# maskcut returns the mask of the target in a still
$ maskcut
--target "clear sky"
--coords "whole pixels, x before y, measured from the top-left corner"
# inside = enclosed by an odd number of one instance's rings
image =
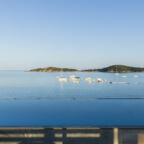
[[[134,66],[144,66],[144,0],[0,0],[0,69],[28,69],[40,67],[54,66],[74,68],[99,68],[114,64],[122,64]]]

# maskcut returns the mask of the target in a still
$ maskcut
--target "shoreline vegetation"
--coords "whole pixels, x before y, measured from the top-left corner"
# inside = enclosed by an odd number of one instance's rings
[[[113,65],[111,66],[99,69],[90,69],[82,70],[67,68],[51,67],[41,68],[33,69],[25,72],[102,72],[117,73],[122,73],[137,72],[144,72],[144,68],[136,67],[127,66],[123,65]]]

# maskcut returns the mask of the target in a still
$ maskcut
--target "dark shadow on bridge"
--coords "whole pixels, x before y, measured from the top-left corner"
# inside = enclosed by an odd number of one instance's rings
[[[0,128],[0,144],[144,144],[144,129],[140,128],[127,129],[121,128],[122,129],[114,128],[87,128]]]
[[[113,129],[108,129],[90,128],[0,128],[0,144],[109,144],[113,143]]]

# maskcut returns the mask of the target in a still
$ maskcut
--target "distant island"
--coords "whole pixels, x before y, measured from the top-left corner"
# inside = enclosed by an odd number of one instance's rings
[[[47,67],[45,68],[39,68],[30,70],[27,72],[79,72],[79,70],[75,69],[64,68],[52,67]]]
[[[136,67],[127,66],[123,65],[113,65],[111,66],[99,69],[91,69],[81,70],[73,69],[65,68],[51,67],[41,68],[33,69],[26,72],[102,72],[117,73],[122,73],[137,72],[144,72],[144,68]]]
[[[144,72],[144,68],[136,67],[127,66],[123,65],[114,65],[100,69],[93,69],[83,70],[83,72],[103,72],[118,73],[122,73],[137,72]]]

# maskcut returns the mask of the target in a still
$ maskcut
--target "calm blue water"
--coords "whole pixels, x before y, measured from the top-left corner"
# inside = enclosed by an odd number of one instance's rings
[[[63,73],[63,76],[68,77],[73,74],[77,76],[82,77],[80,83],[74,83],[70,80],[66,83],[60,83],[56,77],[60,75],[60,73],[32,73],[20,71],[0,71],[0,126],[87,126],[110,127],[127,127],[144,126],[144,73],[137,73],[121,74],[117,76],[115,74],[107,73]],[[95,79],[98,78],[106,79],[106,82],[100,83],[95,82],[90,84],[84,80],[87,76]],[[122,84],[118,82],[128,82],[128,84]],[[109,84],[110,81],[114,82],[114,84]],[[135,75],[139,76],[136,78],[133,76]],[[123,75],[128,77],[122,77]]]

